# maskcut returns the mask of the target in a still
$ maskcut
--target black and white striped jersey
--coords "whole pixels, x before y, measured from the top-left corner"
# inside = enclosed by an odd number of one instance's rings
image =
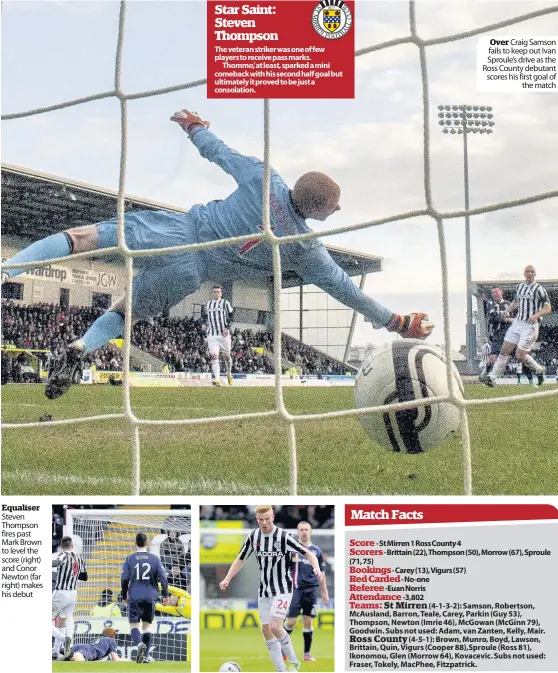
[[[546,289],[537,282],[530,284],[523,282],[516,287],[515,300],[518,304],[517,320],[526,321],[546,304],[549,303],[549,297]]]
[[[233,309],[229,301],[224,299],[210,300],[206,303],[203,317],[207,330],[208,336],[222,336],[224,329],[229,329],[232,319]]]
[[[309,550],[298,542],[293,536],[282,529],[275,526],[269,534],[264,534],[258,529],[251,532],[246,539],[239,554],[238,558],[244,561],[253,553],[254,553],[260,569],[260,585],[258,594],[260,598],[293,593],[293,582],[291,572],[293,563],[290,552],[296,552],[304,556]]]
[[[85,562],[80,555],[72,551],[61,551],[57,557],[59,564],[57,567],[57,573],[56,577],[55,590],[70,591],[76,590],[77,582],[80,577],[87,573]]]

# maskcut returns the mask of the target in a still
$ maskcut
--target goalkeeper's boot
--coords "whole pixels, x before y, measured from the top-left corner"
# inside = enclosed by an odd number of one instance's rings
[[[231,373],[227,374],[227,380],[229,385],[232,386],[234,381],[233,382],[233,377]]]
[[[64,640],[63,653],[64,658],[67,660],[70,658],[71,654],[72,639],[68,636],[66,636]]]
[[[412,313],[405,316],[401,316],[397,314],[393,314],[392,318],[389,323],[385,326],[388,331],[396,332],[405,338],[409,338],[424,339],[430,335],[435,325],[425,313]]]
[[[147,650],[147,646],[145,643],[141,642],[138,646],[137,652],[136,661],[137,664],[141,664],[144,660],[145,655]]]
[[[45,393],[48,399],[57,399],[68,391],[72,384],[76,384],[80,382],[83,371],[83,352],[76,348],[70,347],[59,355],[54,357],[49,369]]]

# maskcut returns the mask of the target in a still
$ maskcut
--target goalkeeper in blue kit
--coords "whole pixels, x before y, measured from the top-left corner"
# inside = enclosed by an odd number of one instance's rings
[[[162,248],[215,241],[262,232],[264,164],[256,158],[242,155],[226,145],[209,130],[209,124],[193,112],[182,110],[171,117],[187,134],[201,156],[216,164],[235,179],[238,188],[226,198],[193,207],[186,213],[176,213],[162,210],[125,213],[125,242],[131,250]],[[255,239],[236,244],[223,245],[195,251],[174,252],[163,255],[135,257],[134,265],[137,272],[133,281],[132,320],[149,319],[169,309],[207,281],[266,280],[273,275],[272,246],[263,240]],[[345,305],[359,312],[375,325],[411,338],[426,338],[434,326],[422,312],[403,316],[396,314],[362,292],[333,260],[321,240],[311,239],[280,245],[282,270],[296,272],[305,284],[314,284]],[[323,221],[339,210],[340,188],[329,176],[319,172],[310,172],[302,175],[291,189],[275,171],[271,171],[270,198],[269,202],[271,229],[279,237],[310,233],[307,218]],[[122,335],[124,324],[124,301],[122,298],[92,324],[88,331],[52,362],[46,389],[47,397],[54,399],[65,393],[80,377],[83,355],[99,348],[109,341]],[[108,221],[69,229],[36,242],[7,260],[9,264],[47,260],[110,247],[117,246],[117,218]],[[2,273],[2,282],[26,270],[14,268]]]

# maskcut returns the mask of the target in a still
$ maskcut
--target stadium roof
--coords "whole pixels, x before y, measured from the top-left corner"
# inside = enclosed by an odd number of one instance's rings
[[[512,299],[516,286],[520,283],[524,281],[523,277],[511,280],[494,279],[496,280],[484,280],[474,281],[473,286],[473,294],[480,297],[490,298],[492,288],[497,287],[501,287],[508,299]],[[558,279],[535,279],[547,290],[552,304],[555,306],[558,300]]]
[[[110,219],[115,216],[117,208],[117,191],[110,190],[9,164],[2,164],[2,233],[26,237],[33,241],[74,226],[80,226]],[[359,276],[364,273],[382,271],[382,258],[347,249],[328,245],[327,249],[338,264],[351,276]],[[144,210],[166,210],[176,212],[186,212],[182,208],[130,195],[125,195],[125,212]],[[283,288],[299,285],[298,275],[286,271],[283,275]]]

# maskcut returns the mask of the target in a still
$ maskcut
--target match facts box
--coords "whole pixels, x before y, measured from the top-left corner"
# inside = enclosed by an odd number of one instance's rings
[[[207,1],[207,98],[327,98],[354,98],[355,60],[354,56],[355,0],[277,0],[271,3],[233,0],[223,2]]]

